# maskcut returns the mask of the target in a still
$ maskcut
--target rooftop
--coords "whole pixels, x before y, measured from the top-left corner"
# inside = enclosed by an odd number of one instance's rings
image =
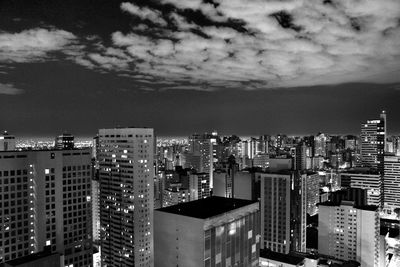
[[[211,197],[197,200],[183,203],[163,208],[157,209],[157,211],[165,212],[185,216],[197,218],[204,219],[219,215],[257,202],[248,200],[228,198],[213,196]]]
[[[326,202],[319,203],[316,205],[327,206],[338,206],[345,205],[349,206],[349,205],[357,209],[363,210],[376,211],[378,208],[378,206],[372,205],[359,205],[361,206],[354,205],[354,202],[352,201],[332,202],[334,201],[324,201]]]
[[[58,253],[52,253],[46,250],[40,252],[32,254],[22,257],[9,261],[5,262],[9,265],[12,266],[17,266],[22,264],[31,262],[44,258],[58,255]]]
[[[260,257],[268,259],[285,263],[293,265],[296,265],[304,261],[304,257],[302,257],[286,254],[275,252],[273,252],[269,250],[260,250]]]

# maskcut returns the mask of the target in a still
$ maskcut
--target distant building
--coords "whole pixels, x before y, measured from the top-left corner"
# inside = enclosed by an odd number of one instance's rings
[[[261,181],[261,230],[262,242],[261,247],[273,251],[287,254],[292,251],[306,252],[306,212],[307,208],[306,201],[306,184],[307,174],[302,174],[298,171],[290,171],[285,171],[266,173],[256,173],[256,175]]]
[[[360,164],[364,167],[369,167],[376,168],[379,173],[383,174],[384,164],[384,156],[386,136],[386,112],[382,111],[379,119],[369,120],[365,123],[361,125],[361,135],[360,139],[361,147],[361,160]]]
[[[0,151],[11,151],[15,150],[16,144],[15,140],[15,136],[8,134],[6,130],[3,134],[0,134]]]
[[[380,267],[380,223],[378,206],[354,206],[354,202],[341,201],[341,204],[329,202],[321,203],[319,206],[318,250],[320,254],[327,255],[344,260],[352,260],[360,262],[362,267]]]
[[[259,194],[260,185],[259,180],[256,180],[255,172],[250,169],[248,170],[237,171],[227,170],[218,170],[214,172],[214,184],[213,195],[217,196],[226,197],[230,197],[242,199],[253,200],[258,200]]]
[[[347,188],[358,188],[367,190],[367,205],[375,205],[383,207],[384,195],[384,187],[382,179],[382,175],[375,169],[365,168],[355,168],[357,169],[352,169],[345,172],[340,173],[340,182],[342,187]]]
[[[55,149],[73,149],[74,147],[74,136],[71,134],[67,133],[63,133],[62,135],[56,137],[55,142]]]
[[[154,215],[154,236],[155,266],[170,267],[183,266],[187,267],[214,266],[258,266],[260,245],[260,215],[258,202],[237,199],[216,197],[210,197],[155,210]]]
[[[318,212],[318,208],[317,204],[319,203],[319,175],[316,173],[309,172],[311,173],[307,173],[306,180],[306,184],[307,204],[307,213],[311,216],[315,216]]]
[[[47,246],[52,253],[56,252],[64,256],[62,266],[90,266],[92,262],[92,228],[91,205],[91,154],[89,149],[75,150],[44,150],[22,151],[8,151],[0,152],[0,191],[2,192],[0,200],[0,263],[31,255],[42,251]]]
[[[179,203],[186,202],[190,201],[190,194],[188,189],[186,188],[182,188],[181,184],[171,184],[168,188],[164,189],[163,194],[163,202],[162,207],[166,207],[179,204]]]
[[[150,128],[112,128],[112,129],[99,129],[99,139],[100,145],[98,153],[100,184],[100,220],[102,232],[101,249],[102,265],[110,267],[115,266],[136,266],[153,267],[153,224],[154,186],[154,130]]]

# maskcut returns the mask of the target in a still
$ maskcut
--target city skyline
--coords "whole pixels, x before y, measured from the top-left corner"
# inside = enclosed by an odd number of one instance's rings
[[[216,129],[225,134],[250,135],[268,133],[284,133],[295,135],[323,132],[334,133],[357,133],[360,122],[385,109],[393,122],[400,120],[400,108],[396,101],[400,96],[400,71],[399,28],[399,3],[394,0],[386,0],[378,4],[368,0],[351,3],[336,1],[275,1],[247,3],[241,12],[235,12],[241,1],[194,1],[190,4],[172,0],[154,1],[97,1],[95,6],[88,0],[73,3],[58,1],[31,2],[17,1],[3,1],[0,6],[0,112],[5,115],[0,118],[1,130],[7,130],[17,135],[52,135],[68,131],[78,136],[91,136],[99,128],[132,125],[154,127],[158,136],[182,136]],[[400,133],[400,126],[394,123],[388,127],[389,133]]]

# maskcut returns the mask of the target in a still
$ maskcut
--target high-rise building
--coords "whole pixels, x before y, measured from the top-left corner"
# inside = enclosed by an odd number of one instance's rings
[[[197,168],[195,167],[196,171],[201,172],[205,172],[209,174],[210,180],[210,188],[213,189],[213,180],[214,162],[217,160],[216,155],[216,146],[218,138],[218,134],[215,132],[210,133],[212,134],[207,133],[203,134],[194,134],[189,137],[189,155],[186,155],[186,161],[187,165],[192,165],[194,166],[198,164]],[[199,163],[190,164],[189,158],[194,160],[198,159]]]
[[[287,170],[273,173],[255,173],[261,181],[261,230],[262,242],[261,247],[273,251],[287,254],[291,251],[306,252],[306,212],[307,208],[306,201],[306,184],[307,174],[302,174],[298,171],[291,171]]]
[[[55,149],[73,149],[74,147],[74,136],[71,134],[67,133],[63,133],[62,135],[56,137],[55,142]]]
[[[380,267],[380,261],[379,257],[380,251],[380,222],[378,206],[354,206],[354,202],[342,201],[341,204],[330,202],[326,202],[319,205],[318,252],[323,255],[327,255],[344,260],[351,260],[358,261],[364,267]]]
[[[382,111],[380,115],[380,119],[369,120],[365,123],[361,125],[361,160],[360,164],[365,167],[369,167],[376,168],[383,175],[384,163],[384,157],[386,134],[386,112]]]
[[[99,173],[100,179],[100,220],[102,231],[101,250],[102,266],[138,266],[149,267],[153,266],[153,224],[154,189],[154,130],[149,128],[112,128],[112,129],[99,129],[99,146],[98,157],[100,169]]]
[[[386,156],[384,164],[384,209],[388,211],[389,213],[393,214],[395,209],[400,207],[400,156]]]
[[[16,143],[15,140],[15,136],[8,134],[6,130],[3,134],[0,134],[0,151],[11,151],[15,150]]]
[[[91,155],[90,150],[77,150],[44,150],[22,151],[8,151],[0,152],[0,208],[0,262],[8,261],[42,251],[47,246],[51,252],[57,252],[63,256],[62,266],[90,266],[92,262],[92,237],[91,202]]]
[[[320,133],[315,137],[314,142],[314,154],[315,156],[319,156],[326,157],[326,146],[327,138],[324,133]]]
[[[259,266],[260,234],[260,215],[258,202],[238,199],[217,197],[210,197],[155,210],[154,215],[155,261],[155,266],[171,267],[182,266],[188,267],[213,266]]]
[[[307,173],[306,180],[306,184],[307,204],[307,213],[311,216],[315,216],[318,212],[318,208],[317,203],[319,203],[319,177],[318,173],[314,173],[310,172],[311,173]]]

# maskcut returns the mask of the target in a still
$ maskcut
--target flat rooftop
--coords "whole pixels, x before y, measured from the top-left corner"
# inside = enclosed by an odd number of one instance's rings
[[[296,265],[303,262],[304,261],[304,257],[294,256],[295,255],[286,254],[275,252],[268,250],[260,250],[260,258],[263,258],[272,260],[289,264],[294,265]]]
[[[213,196],[211,197],[202,199],[183,203],[163,208],[157,209],[157,211],[165,212],[179,215],[197,218],[204,219],[219,215],[257,202],[258,201],[253,201],[241,199],[228,198]]]
[[[52,253],[48,251],[42,251],[37,253],[36,253],[25,256],[9,261],[8,261],[5,263],[12,266],[16,266],[28,263],[31,263],[37,260],[38,260],[49,257],[59,257],[59,255],[57,252],[53,253]]]
[[[324,201],[326,202],[319,203],[316,205],[325,206],[334,206],[349,205],[353,207],[354,208],[362,210],[375,211],[378,209],[378,206],[372,205],[358,205],[360,206],[354,205],[354,203],[353,201],[353,205],[350,205],[352,201],[344,201],[338,202],[328,201]]]

